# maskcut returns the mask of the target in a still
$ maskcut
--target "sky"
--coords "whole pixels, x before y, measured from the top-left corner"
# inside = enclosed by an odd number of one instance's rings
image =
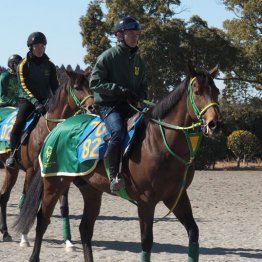
[[[11,0],[5,1],[1,0],[0,30],[0,66],[7,67],[7,58],[13,54],[18,54],[24,58],[28,50],[26,43],[29,35],[33,32],[38,31],[42,32],[46,35],[47,41],[46,53],[55,64],[59,66],[63,65],[67,66],[69,63],[74,69],[78,64],[83,70],[86,66],[83,61],[86,49],[82,47],[82,41],[80,31],[79,20],[81,16],[85,15],[90,1],[78,0]],[[226,11],[224,6],[220,4],[220,0],[182,0],[181,8],[186,10],[176,17],[187,20],[192,16],[196,14],[208,22],[208,27],[217,27],[222,29],[222,24],[225,19],[230,19],[234,17],[233,13]]]

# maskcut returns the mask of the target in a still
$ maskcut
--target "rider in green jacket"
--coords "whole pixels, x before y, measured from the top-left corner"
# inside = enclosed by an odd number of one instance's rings
[[[110,189],[112,193],[117,193],[120,189],[125,187],[124,179],[119,175],[122,150],[122,143],[126,134],[125,120],[134,113],[129,103],[133,103],[146,98],[147,86],[145,75],[145,65],[138,53],[138,42],[140,31],[140,24],[135,18],[128,16],[122,18],[116,23],[114,32],[119,43],[115,46],[107,50],[99,56],[90,78],[90,86],[94,93],[94,99],[99,108],[99,112],[111,136],[108,145],[107,154],[109,163],[110,179]]]
[[[18,104],[18,89],[19,89],[18,85],[18,81],[16,72],[17,66],[22,59],[22,57],[17,54],[13,54],[15,55],[10,56],[8,60],[8,70],[0,75],[0,107],[11,106],[17,106]]]

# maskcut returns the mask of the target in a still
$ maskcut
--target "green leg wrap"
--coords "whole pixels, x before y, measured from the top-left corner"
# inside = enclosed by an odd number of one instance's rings
[[[195,242],[196,243],[190,243],[189,245],[188,258],[188,262],[198,262],[199,260],[199,244]]]
[[[69,217],[63,217],[62,219],[61,217],[62,231],[63,239],[64,241],[69,240],[71,241],[71,232],[70,228]]]
[[[19,209],[21,209],[25,201],[25,197],[26,197],[25,193],[22,193],[20,197],[18,205]]]
[[[150,259],[151,253],[149,252],[142,251],[140,257],[140,262],[150,262]]]

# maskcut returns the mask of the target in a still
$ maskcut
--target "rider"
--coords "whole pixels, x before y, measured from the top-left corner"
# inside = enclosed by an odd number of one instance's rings
[[[6,161],[6,167],[13,167],[15,163],[15,150],[20,143],[21,133],[28,117],[32,112],[36,111],[43,116],[46,112],[46,108],[45,106],[47,101],[55,92],[59,86],[56,69],[55,65],[50,61],[48,56],[45,53],[45,49],[47,42],[45,35],[40,32],[34,32],[29,35],[27,42],[29,49],[26,58],[23,59],[18,66],[18,80],[20,89],[19,92],[19,96],[20,100],[16,120],[11,133],[10,141],[10,145],[12,153]]]
[[[126,133],[125,124],[125,119],[131,116],[133,112],[128,102],[134,102],[140,99],[146,99],[147,87],[145,76],[145,65],[141,58],[137,53],[138,49],[138,42],[140,31],[140,23],[134,18],[129,16],[125,16],[116,23],[114,31],[116,37],[118,41],[117,45],[108,49],[99,56],[91,74],[90,81],[90,86],[94,93],[94,98],[95,102],[99,107],[99,112],[111,136],[108,146],[107,155],[108,155],[110,176],[110,189],[113,194],[125,187],[124,180],[118,176],[122,150],[122,143]]]
[[[18,104],[18,81],[16,73],[17,66],[22,59],[22,57],[17,54],[14,54],[8,58],[8,65],[9,69],[5,72],[3,72],[0,76],[0,107],[11,106],[17,106]]]

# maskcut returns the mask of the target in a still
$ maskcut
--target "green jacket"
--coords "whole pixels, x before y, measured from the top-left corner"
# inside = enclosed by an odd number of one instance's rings
[[[7,106],[17,106],[18,104],[19,99],[18,96],[18,88],[19,90],[17,75],[12,73],[8,70],[9,71],[3,72],[0,76],[0,107]]]
[[[37,102],[44,102],[55,93],[59,86],[55,65],[51,62],[46,54],[39,58],[32,56],[31,52],[29,52],[26,58],[23,59],[18,66],[17,71],[20,89],[19,90],[19,98],[25,98],[33,104]]]
[[[102,53],[99,57],[92,71],[90,79],[90,87],[92,91],[93,89],[95,103],[100,104],[109,105],[113,105],[122,101],[125,101],[126,99],[123,95],[124,90],[128,89],[137,96],[141,99],[145,99],[147,91],[147,85],[145,75],[145,67],[144,63],[141,58],[137,53],[137,48],[131,52],[129,48],[122,46],[119,44]]]

